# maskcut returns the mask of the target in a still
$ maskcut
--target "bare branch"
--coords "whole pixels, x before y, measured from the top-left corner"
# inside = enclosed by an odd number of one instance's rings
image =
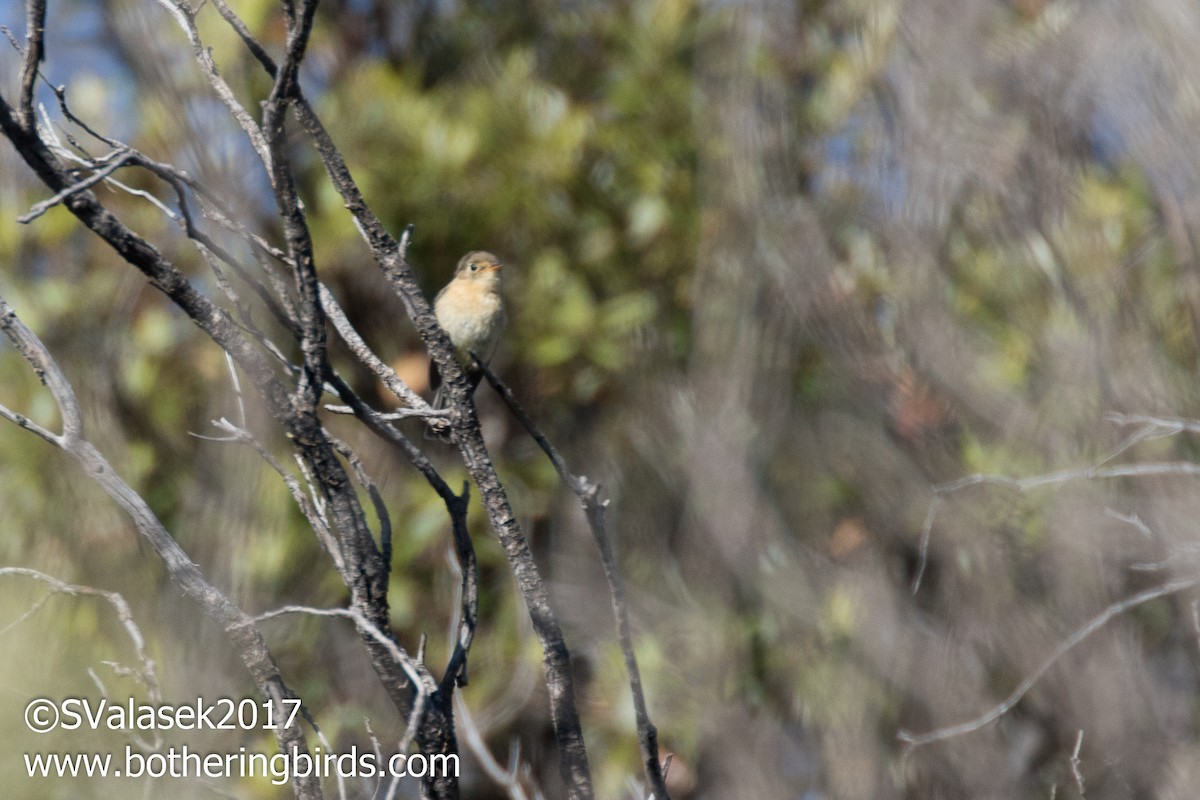
[[[1110,508],[1105,508],[1105,514],[1112,518],[1130,525],[1136,529],[1143,537],[1149,540],[1156,538],[1155,534],[1143,520],[1136,514],[1127,515]]]
[[[1169,476],[1200,477],[1200,465],[1189,462],[1160,462],[1107,467],[1091,467],[1060,471],[1024,478],[997,475],[975,474],[933,487],[933,494],[919,541],[917,569],[910,590],[914,595],[918,590],[927,565],[928,548],[934,519],[944,497],[970,487],[985,485],[1009,488],[1022,493],[1046,487],[1085,480]]]
[[[228,434],[226,441],[235,441],[249,445],[281,478],[297,506],[309,523],[340,574],[345,576],[346,571],[344,558],[337,540],[333,534],[323,507],[312,499],[312,495],[306,494],[299,481],[248,431],[222,418],[211,423]],[[310,494],[314,490],[310,483]]]
[[[450,409],[434,409],[430,407],[428,411],[410,408],[404,408],[389,412],[378,412],[378,419],[390,422],[400,421],[405,419],[418,418],[427,420],[434,419],[446,420],[454,412]],[[330,413],[340,415],[356,415],[355,409],[348,405],[327,404],[322,407]]]
[[[320,298],[327,316],[343,341],[360,362],[365,366],[401,400],[422,415],[434,413],[433,409],[417,394],[410,389],[399,377],[396,372],[372,351],[354,328],[331,292],[323,283],[320,287]]]
[[[34,109],[34,94],[40,65],[45,56],[44,43],[46,8],[46,0],[26,0],[26,42],[21,73],[21,82],[18,106],[21,125],[28,132],[32,132],[37,124]]]
[[[272,59],[258,41],[254,38],[249,29],[224,0],[213,0],[213,4],[220,14],[239,36],[248,49],[273,79],[276,74],[276,67]]]
[[[129,161],[145,168],[170,185],[175,192],[180,210],[178,214],[149,192],[132,188],[109,176],[105,179],[106,183],[130,194],[142,197],[157,207],[172,221],[182,225],[184,231],[210,265],[227,294],[231,288],[211,261],[210,253],[228,265],[247,283],[281,325],[299,339],[299,333],[294,322],[296,315],[285,287],[274,271],[264,267],[264,272],[272,285],[274,298],[261,284],[244,270],[238,261],[198,228],[190,211],[186,189],[193,191],[203,205],[203,213],[226,229],[238,235],[251,246],[253,251],[285,264],[290,264],[286,254],[273,247],[261,237],[251,233],[236,217],[221,199],[182,170],[151,158],[137,149],[97,132],[72,112],[66,100],[65,87],[52,87],[64,116],[92,136],[121,152],[130,153]],[[81,158],[62,146],[45,111],[41,108],[50,150],[63,159],[93,169],[99,163],[93,158]],[[242,312],[243,325],[270,349],[276,350],[249,320],[248,315]],[[72,140],[74,145],[83,153],[83,148]]]
[[[124,166],[133,158],[133,154],[129,152],[124,152],[105,166],[86,178],[60,191],[52,197],[38,203],[27,213],[17,217],[17,221],[23,224],[28,224],[73,194],[83,191],[98,183],[102,182],[118,169]]]
[[[24,622],[34,616],[47,604],[49,600],[55,593],[51,591],[41,597],[30,606],[18,617],[0,628],[0,637],[12,630],[18,627]]]
[[[33,569],[17,567],[0,568],[0,576],[11,575],[23,576],[47,584],[50,590],[16,620],[0,630],[1,635],[32,616],[45,605],[49,597],[59,594],[102,598],[113,608],[133,647],[140,666],[133,668],[115,661],[101,661],[119,676],[130,678],[145,687],[151,703],[161,703],[162,695],[153,659],[147,653],[145,640],[124,597],[118,593],[100,590],[93,587],[68,584],[54,577]],[[153,739],[147,740],[137,732],[131,732],[132,740],[145,749],[157,751],[163,744],[161,732],[155,730]],[[94,670],[89,666],[87,671],[103,697],[108,698],[107,689]]]
[[[286,408],[286,399],[265,358],[241,333],[225,311],[214,304],[186,279],[184,275],[155,248],[120,222],[98,202],[89,189],[69,195],[64,201],[65,206],[85,225],[105,241],[124,258],[148,277],[153,285],[169,297],[238,363],[270,401],[270,406],[275,409]],[[0,128],[14,145],[21,156],[45,184],[55,191],[60,191],[73,183],[45,144],[36,135],[25,132],[20,126],[10,106],[0,97]]]
[[[390,571],[392,551],[392,527],[390,515],[376,484],[364,467],[360,457],[344,442],[330,435],[335,448],[349,463],[358,483],[367,493],[380,524],[380,550],[385,567]]]
[[[152,702],[161,702],[162,696],[154,661],[147,652],[146,642],[127,602],[121,594],[87,586],[68,584],[54,577],[34,569],[18,567],[1,567],[0,576],[12,575],[25,577],[47,584],[52,593],[101,598],[113,608],[130,641],[140,666],[136,669],[121,668],[144,685]],[[44,598],[30,610],[38,610],[44,603]],[[21,619],[27,618],[28,612]]]
[[[1172,435],[1176,433],[1185,431],[1193,433],[1200,433],[1200,421],[1180,418],[1167,418],[1145,415],[1131,415],[1116,413],[1112,413],[1107,416],[1108,420],[1120,425],[1143,425],[1156,428],[1164,429],[1164,435]]]
[[[467,659],[478,618],[478,569],[476,555],[467,528],[467,512],[469,496],[469,484],[465,483],[461,494],[455,494],[426,456],[406,437],[389,422],[390,415],[379,412],[366,405],[339,376],[331,375],[330,381],[338,395],[348,403],[347,410],[355,415],[374,433],[386,442],[400,449],[442,499],[450,517],[461,584],[459,632],[451,655],[439,686],[439,691],[447,694],[453,691],[453,683],[464,687],[467,683]]]
[[[1010,488],[1021,492],[1078,481],[1131,477],[1200,476],[1200,464],[1188,462],[1159,462],[1107,467],[1090,467],[1059,471],[1023,478],[1016,478],[1000,475],[975,474],[935,487],[934,491],[943,495],[950,494],[972,486],[991,485]]]
[[[82,434],[82,419],[73,389],[38,338],[17,316],[15,310],[0,296],[0,330],[29,363],[40,381],[49,389],[62,417],[63,431],[61,436],[56,436],[27,422],[23,423],[5,415],[18,424],[33,431],[43,438],[64,449],[74,443]]]
[[[271,171],[271,155],[262,131],[248,112],[243,108],[234,95],[232,90],[220,75],[209,49],[204,46],[195,23],[195,12],[185,3],[178,0],[157,0],[160,6],[167,10],[177,22],[187,37],[192,47],[193,53],[211,87],[246,134],[250,142],[269,172]]]
[[[455,558],[454,567],[460,580],[459,601],[459,610],[453,626],[456,632],[453,638],[452,652],[441,680],[440,687],[443,691],[452,692],[454,684],[460,687],[468,685],[467,659],[478,622],[478,567],[475,552],[466,526],[467,508],[469,497],[469,483],[464,482],[462,492],[453,504],[446,503],[451,516],[452,532],[455,544]]]
[[[31,432],[50,443],[56,445],[60,444],[60,437],[23,415],[13,411],[0,403],[0,416],[22,428]]]
[[[285,140],[284,116],[298,90],[298,70],[308,42],[316,7],[316,0],[302,0],[299,16],[290,14],[284,63],[263,106],[262,127],[270,157],[263,163],[268,167],[277,205],[287,241],[293,280],[298,297],[298,324],[304,368],[293,398],[303,425],[314,426],[317,405],[321,392],[322,376],[326,370],[327,337],[324,311],[321,304],[311,236],[296,187]],[[362,525],[355,525],[354,536],[363,536]]]
[[[918,565],[910,586],[910,591],[914,596],[919,589],[928,563],[928,550],[934,521],[942,500],[942,496],[936,492],[930,502],[923,525],[918,548]]]
[[[40,339],[24,325],[4,299],[0,297],[0,329],[29,362],[50,391],[64,421],[64,432],[54,443],[77,462],[88,476],[128,513],[139,531],[163,561],[173,582],[225,630],[263,695],[279,705],[284,698],[296,696],[284,682],[254,621],[215,586],[208,581],[166,529],[142,497],[123,481],[99,451],[84,437],[80,414],[73,389]],[[296,752],[308,753],[304,732],[295,724],[275,731],[280,752],[291,758]],[[294,779],[295,794],[301,800],[319,800],[322,796],[320,784],[314,777],[297,775]]]

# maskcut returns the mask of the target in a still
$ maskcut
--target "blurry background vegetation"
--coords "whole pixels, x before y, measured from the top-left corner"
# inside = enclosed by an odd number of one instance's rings
[[[903,755],[895,734],[962,722],[1000,701],[1069,633],[1114,600],[1194,569],[1198,491],[1189,478],[1082,480],[1024,493],[982,486],[949,495],[932,521],[927,569],[912,592],[932,486],[977,472],[1026,476],[1098,464],[1195,458],[1188,435],[1128,440],[1109,412],[1188,416],[1198,406],[1196,325],[1200,311],[1200,8],[1183,0],[913,0],[568,2],[339,0],[323,3],[303,80],[371,204],[393,231],[416,224],[412,258],[431,297],[465,249],[489,248],[505,259],[511,325],[495,365],[577,468],[601,480],[614,499],[612,529],[631,591],[639,654],[678,798],[918,798],[1079,796],[1069,760],[1079,731],[1087,798],[1188,797],[1200,780],[1197,634],[1189,596],[1169,598],[1118,619],[1063,660],[999,724]],[[52,348],[80,392],[91,435],[211,577],[252,613],[290,602],[337,605],[343,589],[276,478],[249,451],[195,439],[234,403],[221,352],[60,208],[25,227],[14,220],[45,195],[8,146],[0,148],[0,291]],[[46,74],[89,123],[199,177],[268,237],[279,237],[263,175],[163,9],[142,0],[51,1]],[[173,589],[120,512],[52,449],[8,425],[0,426],[0,564],[33,566],[65,580],[122,591],[149,636],[169,700],[245,693],[249,685],[222,639]],[[550,578],[582,676],[584,724],[602,797],[620,796],[638,767],[630,706],[594,551],[576,507],[485,388],[479,394],[489,444]],[[17,749],[0,759],[6,797],[120,797],[120,783],[29,782],[15,751],[112,746],[75,736],[28,738],[16,721],[28,697],[95,693],[91,665],[115,698],[138,692],[101,663],[130,657],[111,613],[87,600],[59,598],[0,636],[0,711]],[[483,614],[466,699],[502,760],[514,735],[553,795],[539,663],[500,551],[479,525]],[[406,643],[428,634],[432,659],[441,659],[456,592],[441,503],[403,462],[361,440],[397,522],[393,622]],[[369,745],[363,717],[384,741],[399,734],[352,631],[323,620],[267,623],[284,672],[340,747]],[[370,343],[420,389],[425,357],[313,155],[298,145],[319,269]],[[269,83],[210,8],[200,29],[245,106],[256,108]],[[110,196],[123,215],[210,289],[212,277],[157,210],[131,196]],[[50,401],[12,351],[0,351],[2,402],[49,422]],[[258,36],[277,51],[284,35],[275,2],[235,2]],[[18,618],[41,594],[15,577],[0,581],[0,627]],[[240,798],[285,796],[264,782],[225,786]],[[5,98],[15,97],[17,57],[0,53]],[[22,34],[20,3],[0,0],[0,22]],[[207,787],[183,782],[179,796],[210,797]],[[218,739],[213,750],[272,743]],[[496,796],[476,775],[470,797]],[[359,389],[384,400],[363,373]]]

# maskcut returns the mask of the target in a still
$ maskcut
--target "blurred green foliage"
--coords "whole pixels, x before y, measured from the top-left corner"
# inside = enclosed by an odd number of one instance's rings
[[[371,206],[393,232],[417,226],[410,255],[431,298],[465,250],[487,248],[503,258],[511,322],[495,364],[567,454],[613,480],[615,542],[637,603],[638,651],[663,742],[712,781],[725,751],[776,766],[799,750],[821,757],[789,774],[789,788],[822,786],[834,796],[922,796],[915,769],[893,761],[895,728],[933,724],[920,698],[924,649],[971,650],[966,689],[944,692],[954,713],[1004,695],[1036,659],[1005,644],[1036,640],[1041,656],[1063,628],[1130,583],[1126,542],[1083,523],[1080,508],[1131,507],[1141,497],[1128,481],[1053,495],[982,490],[939,507],[924,585],[910,590],[931,485],[974,473],[1026,476],[1129,456],[1166,460],[1195,451],[1175,438],[1129,442],[1096,422],[1115,407],[1167,412],[1197,403],[1197,274],[1168,222],[1169,197],[1144,163],[1078,146],[1043,173],[1021,161],[1046,148],[1030,131],[1039,116],[1012,101],[1021,79],[961,88],[953,71],[900,92],[910,61],[899,5],[870,0],[802,2],[787,7],[788,25],[757,30],[745,52],[726,47],[745,10],[680,0],[596,4],[348,0],[324,3],[302,78]],[[216,583],[252,612],[290,603],[337,606],[345,591],[275,473],[247,449],[188,436],[240,411],[221,352],[60,207],[22,228],[10,221],[46,195],[7,149],[0,157],[0,292],[47,342],[78,390],[91,437]],[[171,697],[249,685],[223,642],[167,582],[120,512],[48,445],[0,424],[0,564],[30,564],[66,580],[122,590],[145,625]],[[142,53],[138,25],[125,21],[97,36],[127,67],[109,77],[51,54],[47,73],[98,129],[134,129],[133,145],[190,171],[222,195],[251,229],[280,241],[263,173],[185,52]],[[428,661],[440,664],[457,599],[442,504],[400,459],[341,418],[328,420],[380,483],[395,525],[391,621],[407,644],[428,636]],[[497,754],[518,734],[543,766],[540,668],[503,555],[476,508],[470,520],[481,563],[481,619],[466,702],[482,716]],[[319,271],[373,347],[423,381],[420,347],[312,152],[292,133]],[[364,716],[382,741],[400,735],[350,630],[326,620],[288,618],[265,626],[284,673],[314,708],[334,745],[365,744]],[[539,560],[565,595],[595,567],[576,514],[546,461],[480,393],[489,444]],[[121,656],[111,621],[82,601],[58,600],[13,630],[0,672],[13,698],[91,691],[86,666]],[[599,603],[565,610],[580,667],[585,723],[600,796],[618,796],[638,766],[624,669]],[[961,124],[1002,167],[943,198],[916,186],[923,168],[948,185],[952,159],[903,149]],[[103,199],[215,297],[221,294],[208,268],[155,207],[106,188]],[[703,468],[744,476],[756,494],[746,540],[726,551],[706,524],[725,509],[691,482]],[[245,107],[255,110],[270,82],[209,6],[197,18],[218,64]],[[697,352],[698,263],[750,289],[726,300],[735,328],[708,354]],[[0,401],[52,428],[57,413],[25,363],[0,349]],[[992,44],[1035,33],[1035,3],[1010,3],[982,13]],[[777,102],[770,131],[730,114],[707,92],[723,75],[750,76],[730,108]],[[787,171],[765,158],[737,186],[711,185],[739,149],[788,150]],[[283,44],[277,3],[249,0],[236,9],[273,53]],[[1173,613],[1164,605],[1143,609],[1137,631],[1168,649]],[[35,594],[0,580],[0,629],[25,611]],[[699,463],[705,436],[746,440],[730,463]],[[746,226],[745,250],[714,268],[711,248]],[[253,397],[245,398],[249,425],[282,452]],[[333,352],[366,397],[384,394],[337,349]],[[713,121],[744,125],[748,144],[721,137]],[[121,173],[134,186],[173,202],[154,180]],[[703,405],[731,385],[737,412]],[[758,552],[756,534],[775,525],[787,535]],[[69,785],[58,796],[104,796],[105,787]],[[928,129],[875,119],[906,110]],[[1027,796],[1044,796],[1053,777],[1039,771]],[[465,474],[433,450],[451,486]],[[762,218],[736,217],[760,193]],[[268,785],[245,785],[247,796],[276,796]],[[168,26],[156,9],[145,24]]]

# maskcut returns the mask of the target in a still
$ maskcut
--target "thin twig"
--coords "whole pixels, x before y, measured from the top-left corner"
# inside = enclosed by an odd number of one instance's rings
[[[1155,534],[1149,527],[1136,513],[1127,515],[1110,508],[1106,508],[1105,513],[1112,518],[1132,526],[1148,540],[1153,540],[1157,538]]]
[[[360,362],[370,370],[397,397],[408,405],[413,415],[427,416],[434,411],[427,402],[409,388],[394,370],[375,354],[368,346],[352,325],[334,296],[325,285],[320,285],[320,298],[328,318],[343,341]]]
[[[918,565],[910,587],[911,594],[916,595],[920,587],[928,562],[928,550],[934,521],[939,507],[942,501],[941,494],[935,493],[929,504],[923,525],[918,548]]]
[[[0,628],[0,638],[38,613],[48,602],[55,592],[51,591],[41,597],[30,606],[17,618],[8,623],[2,628]]]
[[[378,518],[380,529],[380,549],[385,567],[390,570],[392,553],[392,527],[390,514],[375,482],[366,469],[357,453],[344,442],[330,435],[330,439],[334,444],[336,450],[348,461],[359,485],[366,491]]]
[[[500,787],[511,800],[530,800],[520,780],[519,767],[519,755],[514,759],[510,759],[510,765],[507,770],[497,761],[482,736],[461,693],[456,693],[454,700],[455,715],[459,723],[459,727],[468,747],[485,773]]]
[[[76,154],[62,144],[44,104],[38,103],[38,110],[43,122],[43,131],[47,139],[46,144],[57,154],[64,159],[93,170],[98,165],[96,160],[90,157],[84,158]],[[142,164],[151,161],[136,149],[108,137],[103,137],[88,126],[72,113],[66,103],[65,88],[51,86],[59,100],[60,108],[68,119],[96,138],[115,148],[117,152],[129,152],[132,156],[130,162]],[[143,198],[155,206],[172,221],[178,223],[180,216],[151,193],[140,189],[135,189],[109,175],[104,182],[129,194]],[[59,127],[70,143],[81,152],[87,153],[82,146],[64,129]]]
[[[1076,782],[1081,800],[1086,797],[1084,778],[1081,771],[1081,767],[1080,756],[1084,732],[1082,728],[1078,731],[1074,748],[1069,761],[1071,770]]]
[[[145,686],[150,700],[155,703],[160,702],[162,698],[160,685],[158,681],[155,663],[147,651],[145,638],[135,620],[127,601],[121,594],[88,586],[69,584],[52,576],[34,569],[18,567],[2,567],[0,571],[0,576],[22,576],[48,585],[52,593],[78,596],[95,597],[103,600],[113,608],[130,641],[140,666],[137,670],[122,669]],[[34,611],[45,605],[45,596],[29,611]],[[8,625],[1,632],[6,631],[13,626]],[[26,613],[18,622],[28,617]]]
[[[481,359],[475,358],[475,364],[512,413],[548,457],[562,480],[579,499],[601,559],[610,594],[621,649],[623,653],[633,701],[644,771],[657,800],[670,800],[659,758],[657,731],[649,716],[632,638],[624,587],[611,546],[606,527],[606,516],[609,500],[600,498],[600,486],[584,476],[572,473],[561,455],[533,421],[510,390]]]
[[[1195,433],[1200,433],[1200,421],[1181,418],[1166,418],[1148,415],[1129,415],[1115,412],[1107,415],[1106,419],[1118,425],[1144,425],[1164,429],[1164,435],[1172,435],[1176,433],[1185,431]]]
[[[49,586],[50,593],[42,598],[15,622],[5,627],[1,632],[9,630],[12,626],[26,619],[44,606],[48,597],[54,594],[101,598],[113,608],[133,647],[134,652],[141,665],[137,668],[131,668],[114,661],[102,661],[118,675],[130,678],[146,687],[148,697],[151,703],[157,704],[162,702],[162,695],[154,661],[147,652],[145,639],[134,619],[129,605],[121,594],[85,586],[68,584],[50,575],[28,568],[8,567],[0,569],[0,576],[15,575],[37,580]],[[137,732],[132,732],[133,739],[138,746],[147,751],[156,751],[161,748],[163,740],[160,732],[155,731],[153,740],[146,740]],[[107,689],[93,669],[89,667],[87,671],[103,697],[108,697]]]
[[[58,445],[60,441],[60,437],[27,417],[12,410],[0,403],[0,416],[20,427],[31,432],[50,443]]]
[[[976,731],[998,720],[1018,703],[1051,667],[1068,652],[1101,628],[1115,617],[1141,604],[1200,585],[1200,576],[1171,582],[1139,593],[1124,600],[1111,604],[1057,646],[1036,669],[1019,684],[1007,698],[984,713],[966,722],[941,728],[919,735],[904,731],[899,731],[898,738],[909,750],[935,742]]]
[[[204,215],[247,241],[255,254],[262,252],[283,263],[288,263],[287,256],[234,220],[235,216],[222,200],[182,170],[151,158],[127,144],[101,134],[72,112],[66,100],[65,87],[52,87],[64,116],[95,138],[120,151],[127,151],[131,154],[130,163],[142,166],[170,185],[175,192],[180,209],[178,214],[149,192],[132,188],[110,176],[106,178],[106,183],[134,195],[142,197],[160,209],[170,220],[181,225],[185,233],[210,264],[223,291],[229,294],[232,288],[211,262],[210,253],[231,267],[251,288],[281,325],[299,338],[293,319],[297,318],[285,286],[273,270],[263,269],[274,290],[274,297],[239,264],[237,260],[197,227],[190,211],[185,188],[191,190],[202,203]],[[43,107],[39,106],[45,122],[45,130],[50,139],[47,143],[51,150],[66,160],[94,169],[97,160],[81,158],[62,146]],[[248,314],[235,302],[241,313],[243,327],[270,349],[274,347],[251,321]]]
[[[932,487],[933,492],[919,544],[917,570],[910,589],[914,595],[919,588],[921,579],[926,569],[929,541],[935,515],[944,497],[970,487],[981,486],[997,486],[1007,488],[1023,493],[1038,489],[1077,481],[1107,479],[1175,476],[1200,477],[1200,464],[1188,462],[1153,462],[1147,463],[1106,467],[1101,466],[1064,470],[1023,478],[981,473],[968,476]]]
[[[334,564],[339,573],[345,576],[346,571],[345,562],[340,545],[333,533],[327,516],[312,485],[310,476],[305,475],[309,491],[307,495],[297,478],[291,473],[246,429],[222,418],[211,422],[217,429],[226,432],[227,436],[219,439],[191,434],[199,438],[217,441],[229,441],[242,443],[251,447],[267,465],[277,473]]]
[[[388,412],[378,412],[379,419],[391,422],[414,418],[429,419],[446,419],[453,414],[453,409],[434,409],[430,406],[428,410],[412,408],[403,408]],[[322,407],[330,413],[341,415],[356,415],[355,409],[348,405],[327,404]]]
[[[337,617],[351,620],[360,631],[373,639],[386,649],[409,677],[417,695],[414,701],[404,737],[401,742],[401,750],[405,750],[414,739],[429,697],[437,688],[432,676],[420,661],[412,658],[393,638],[380,629],[357,608],[319,608],[297,605],[288,605],[255,616],[254,621],[261,622],[289,614],[302,614],[314,616]]]
[[[467,660],[478,623],[479,585],[477,557],[467,527],[467,514],[470,484],[464,480],[462,492],[451,502],[447,501],[446,506],[451,519],[452,534],[455,546],[455,567],[460,581],[459,596],[459,608],[454,626],[456,630],[451,655],[447,662],[439,687],[443,692],[453,692],[455,686],[464,688],[469,682]]]
[[[1194,639],[1199,655],[1200,653],[1200,599],[1193,599],[1191,605],[1191,611]]]
[[[195,14],[187,4],[178,0],[158,0],[159,4],[175,19],[187,37],[192,47],[193,53],[212,89],[246,134],[255,150],[270,173],[271,155],[262,131],[248,112],[237,100],[232,90],[221,76],[212,57],[210,50],[204,46],[195,23]]]

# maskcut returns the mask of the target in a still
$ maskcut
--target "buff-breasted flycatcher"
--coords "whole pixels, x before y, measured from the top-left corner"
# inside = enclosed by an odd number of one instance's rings
[[[438,322],[447,333],[456,350],[456,354],[466,373],[473,391],[483,376],[474,365],[472,354],[485,363],[491,359],[506,321],[505,309],[500,291],[502,265],[495,255],[483,251],[471,251],[461,258],[451,280],[434,299],[434,310]],[[430,363],[430,386],[436,390],[433,407],[444,408],[447,400],[436,364]]]

